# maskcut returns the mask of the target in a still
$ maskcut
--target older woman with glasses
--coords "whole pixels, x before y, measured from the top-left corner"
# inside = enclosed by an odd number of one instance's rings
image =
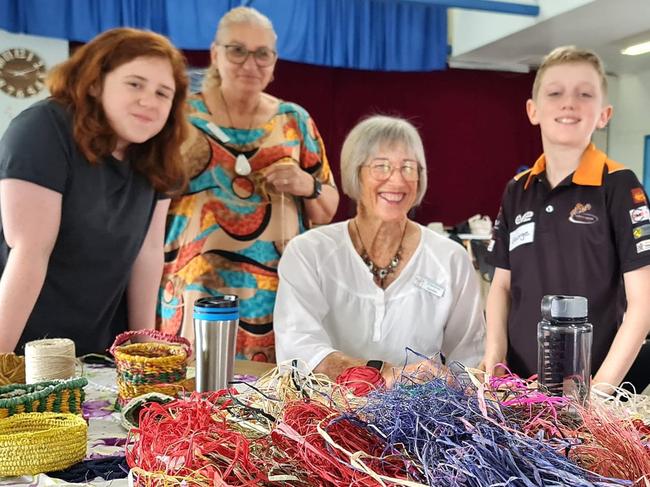
[[[422,357],[406,353],[407,347],[428,357],[441,351],[447,362],[457,360],[469,366],[477,365],[483,352],[484,322],[477,278],[468,256],[460,245],[408,219],[408,211],[421,202],[427,186],[427,174],[423,146],[417,130],[407,121],[395,117],[373,116],[355,126],[345,140],[341,155],[343,191],[357,202],[357,214],[353,219],[312,230],[292,240],[285,250],[279,267],[280,283],[275,309],[276,355],[279,361],[301,358],[311,370],[324,373],[334,378],[350,366],[367,365],[380,369],[389,385],[394,378],[393,367],[407,365],[407,371],[416,369]]]
[[[272,79],[276,60],[276,35],[268,18],[252,8],[238,7],[230,11],[220,20],[211,51],[211,62],[202,91],[189,99],[190,140],[184,145],[184,158],[192,177],[184,195],[172,201],[168,218],[165,244],[166,258],[159,303],[159,327],[164,331],[179,334],[192,339],[192,307],[197,298],[226,293],[238,294],[240,301],[240,322],[237,340],[237,357],[274,362],[273,310],[277,285],[277,263],[287,242],[312,226],[330,222],[337,208],[339,195],[333,181],[322,140],[312,119],[302,107],[276,98],[264,92]]]

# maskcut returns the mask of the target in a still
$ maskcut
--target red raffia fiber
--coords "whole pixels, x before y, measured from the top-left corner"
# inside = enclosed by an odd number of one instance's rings
[[[364,463],[377,473],[395,478],[407,479],[404,462],[399,460],[396,456],[384,455],[385,444],[379,438],[353,422],[346,419],[334,421],[335,417],[340,416],[340,412],[319,403],[308,401],[295,401],[286,404],[282,419],[272,433],[272,442],[291,457],[301,460],[302,467],[314,475],[310,479],[314,487],[348,487],[352,485],[362,487],[376,487],[378,482],[365,473],[359,471],[349,466],[349,458],[339,450],[329,447],[317,429],[318,425],[329,434],[334,442],[353,454],[362,450],[374,458],[363,457]]]
[[[635,485],[650,487],[650,445],[644,437],[644,431],[647,426],[629,419],[624,419],[615,416],[610,412],[598,407],[586,408],[576,406],[584,424],[576,431],[565,431],[566,437],[575,436],[584,440],[572,449],[569,456],[587,469],[600,475],[634,481]]]
[[[336,379],[336,383],[346,387],[356,396],[366,396],[372,391],[376,389],[385,387],[385,380],[382,376],[379,370],[373,367],[365,366],[358,366],[345,369]]]
[[[194,393],[189,399],[177,400],[163,405],[154,403],[144,408],[140,415],[139,427],[130,431],[131,444],[126,451],[127,464],[132,468],[138,467],[148,472],[161,473],[178,478],[186,476],[191,485],[223,485],[247,487],[258,486],[269,479],[260,466],[255,465],[251,453],[251,442],[243,434],[228,428],[224,410],[232,402],[223,398],[227,391],[223,390],[209,395]]]

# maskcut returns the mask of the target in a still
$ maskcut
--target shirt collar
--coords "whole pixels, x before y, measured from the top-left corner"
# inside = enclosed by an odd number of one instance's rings
[[[607,157],[605,153],[597,149],[592,142],[585,150],[581,158],[579,165],[572,175],[572,182],[578,185],[589,186],[601,186],[603,173]],[[546,163],[545,156],[542,154],[535,163],[529,174],[523,189],[527,189],[532,179],[545,171],[546,167]]]

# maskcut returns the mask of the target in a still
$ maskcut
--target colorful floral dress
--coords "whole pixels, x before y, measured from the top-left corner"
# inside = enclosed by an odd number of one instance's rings
[[[307,230],[310,226],[301,197],[277,192],[265,182],[264,173],[275,164],[296,164],[326,184],[334,184],[322,141],[314,122],[303,108],[293,103],[280,102],[277,113],[261,127],[252,130],[217,127],[212,121],[201,93],[189,99],[189,120],[193,127],[191,136],[182,150],[191,175],[190,184],[184,195],[172,201],[168,216],[165,243],[165,262],[158,306],[158,323],[161,330],[193,339],[192,314],[193,303],[197,298],[228,293],[237,294],[240,299],[240,319],[237,340],[237,358],[275,362],[273,326],[273,310],[278,282],[277,265],[283,249],[289,239]],[[252,170],[247,176],[238,175],[235,170],[236,158],[241,154],[245,155]]]

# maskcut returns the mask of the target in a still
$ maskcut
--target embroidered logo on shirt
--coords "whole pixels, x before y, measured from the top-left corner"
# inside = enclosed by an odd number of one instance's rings
[[[634,204],[646,204],[647,202],[645,194],[642,188],[632,188],[631,191],[632,200]]]
[[[440,298],[444,296],[445,292],[445,288],[431,280],[421,276],[417,275],[414,280],[414,285]]]
[[[510,233],[510,237],[509,250],[511,251],[520,246],[534,241],[534,233],[535,223],[531,222],[523,225],[519,227]]]
[[[644,221],[650,221],[650,211],[647,205],[645,205],[633,209],[629,211],[631,220],[633,224],[638,223]]]
[[[515,225],[519,225],[523,223],[529,222],[532,218],[534,214],[533,211],[528,211],[524,213],[517,215],[515,219]]]
[[[650,236],[650,224],[645,224],[638,227],[634,228],[633,229],[633,235],[635,239],[639,239],[646,236]]]
[[[588,212],[593,208],[590,203],[583,204],[578,202],[575,207],[571,211],[568,219],[570,222],[580,224],[592,224],[598,222],[598,217]]]
[[[637,253],[641,253],[650,250],[650,240],[644,240],[642,241],[637,243],[636,246]]]

